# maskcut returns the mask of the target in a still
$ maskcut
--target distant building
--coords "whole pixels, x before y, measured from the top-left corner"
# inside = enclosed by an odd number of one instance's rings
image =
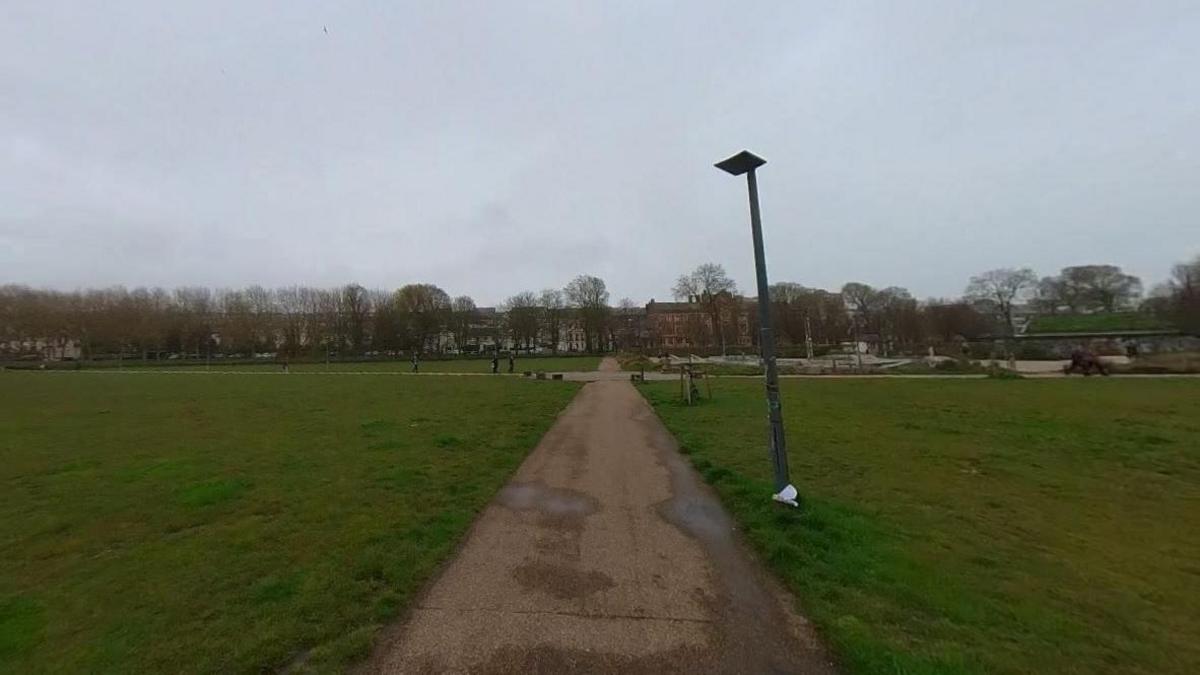
[[[652,299],[645,307],[645,328],[650,346],[665,349],[707,348],[712,349],[730,348],[745,349],[754,346],[750,320],[753,308],[753,300],[738,297],[727,293],[717,299],[718,312],[716,325],[708,302],[699,297],[693,297],[684,302],[657,302]]]
[[[76,360],[80,359],[82,355],[81,342],[72,338],[34,338],[8,341],[0,344],[0,353],[11,356],[33,358],[49,361]]]
[[[505,312],[493,307],[482,307],[477,309],[475,318],[462,345],[458,344],[452,332],[444,329],[437,339],[438,348],[444,352],[470,354],[477,353],[488,354],[498,349],[502,352],[513,350],[525,351],[525,346],[517,344],[507,327]],[[545,325],[539,327],[539,332],[535,344],[528,350],[534,353],[548,353],[556,351],[562,353],[583,353],[587,347],[586,335],[581,321],[573,314],[573,310],[565,310],[561,320],[557,345],[553,344]]]

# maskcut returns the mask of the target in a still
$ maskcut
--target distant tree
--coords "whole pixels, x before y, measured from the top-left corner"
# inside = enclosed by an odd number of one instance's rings
[[[220,336],[222,350],[229,353],[252,355],[261,350],[255,339],[254,319],[249,300],[242,290],[224,290],[216,292],[215,299],[217,307],[215,329]]]
[[[394,292],[382,289],[368,290],[368,300],[371,311],[367,324],[370,328],[370,344],[373,351],[395,353],[404,347],[407,336],[407,327],[402,323],[401,312]]]
[[[879,334],[881,330],[880,321],[880,300],[879,291],[869,285],[858,282],[850,282],[843,285],[841,295],[849,313],[851,331],[857,341],[863,334]]]
[[[448,328],[452,336],[456,347],[461,353],[470,340],[472,328],[478,321],[478,313],[475,301],[469,296],[456,296],[451,303],[450,319]]]
[[[1200,256],[1196,256],[1191,261],[1175,265],[1172,270],[1170,279],[1155,292],[1156,298],[1152,306],[1159,314],[1173,322],[1181,329],[1192,334],[1200,335]]]
[[[147,359],[151,352],[157,353],[164,348],[164,341],[168,326],[168,313],[170,309],[170,296],[163,288],[148,289],[139,287],[130,293],[130,301],[133,307],[132,312],[131,327],[134,349],[141,353],[142,359]]]
[[[681,300],[686,299],[690,295],[700,299],[704,296],[715,296],[721,293],[737,294],[736,284],[728,275],[722,265],[714,263],[704,263],[688,274],[682,275],[678,278],[673,290],[675,297]]]
[[[211,290],[203,287],[184,287],[175,290],[176,324],[180,352],[193,354],[197,356],[205,355],[213,346],[212,336],[215,334],[214,315],[216,304]],[[88,330],[84,328],[78,332],[86,346]]]
[[[920,340],[922,336],[922,323],[917,302],[906,289],[898,287],[879,289],[857,282],[849,282],[842,287],[841,296],[850,312],[850,321],[856,335],[872,334],[877,336],[884,349],[909,345]]]
[[[800,284],[792,282],[778,282],[770,285],[768,293],[770,301],[774,303],[790,304],[801,300],[809,293],[817,289],[810,289]]]
[[[424,352],[436,351],[439,346],[437,339],[440,333],[446,325],[451,307],[450,298],[446,292],[433,284],[410,284],[398,289],[395,302],[402,326],[405,328],[406,347]]]
[[[558,289],[546,289],[541,292],[539,299],[541,314],[542,329],[549,341],[553,353],[557,354],[561,338],[562,324],[567,306],[563,291]]]
[[[278,310],[279,324],[282,340],[281,349],[286,356],[293,357],[302,355],[308,333],[306,329],[303,299],[300,288],[296,286],[284,288],[276,289],[274,293],[275,301]]]
[[[245,293],[252,316],[252,328],[255,340],[265,349],[275,353],[280,347],[279,332],[279,326],[276,299],[272,291],[261,286],[256,285],[245,288]]]
[[[776,331],[776,342],[785,342],[793,344],[799,344],[803,342],[805,337],[805,314],[801,306],[805,296],[810,290],[799,284],[791,282],[778,282],[771,285],[768,292],[770,303],[772,320]]]
[[[367,291],[361,286],[357,284],[349,284],[342,289],[342,300],[341,304],[349,347],[352,352],[360,354],[365,350],[371,307]]]
[[[925,332],[931,338],[940,342],[947,343],[959,339],[974,339],[989,333],[992,328],[992,320],[975,309],[971,304],[961,301],[939,300],[928,301],[923,309],[926,327]]]
[[[673,294],[677,300],[688,300],[701,303],[704,307],[713,328],[713,338],[724,350],[727,318],[738,306],[737,289],[736,284],[728,275],[722,265],[714,263],[703,263],[691,272],[679,277],[673,289]]]
[[[1081,305],[1091,309],[1100,309],[1111,312],[1120,307],[1132,305],[1141,292],[1141,282],[1137,277],[1123,273],[1120,267],[1109,265],[1085,265],[1064,268],[1061,273],[1060,282],[1068,298],[1075,302],[1070,303],[1073,309]]]
[[[923,323],[917,302],[906,289],[898,287],[889,287],[878,291],[877,298],[879,309],[878,333],[885,349],[889,352],[896,348],[912,347],[923,340]]]
[[[502,307],[506,313],[507,326],[515,346],[519,348],[529,349],[536,343],[539,329],[541,311],[538,305],[538,297],[534,292],[526,291],[510,297],[503,303]]]
[[[1057,277],[1051,277],[1053,284],[1053,289],[1057,296],[1058,304],[1067,308],[1072,314],[1088,308],[1088,289],[1083,279],[1076,275],[1068,273],[1066,267]]]
[[[1030,268],[1004,268],[991,270],[971,278],[964,296],[978,307],[990,312],[1003,322],[1009,335],[1015,334],[1013,315],[1014,304],[1023,300],[1039,281],[1036,275]]]
[[[311,310],[313,314],[314,335],[320,337],[315,346],[327,355],[332,353],[339,354],[346,348],[347,342],[344,315],[342,307],[343,296],[339,289],[311,289]]]
[[[869,285],[858,282],[850,282],[843,285],[841,295],[847,307],[853,312],[867,317],[878,309],[879,301],[878,291]]]
[[[1048,276],[1042,278],[1038,283],[1032,301],[1035,307],[1039,313],[1052,315],[1057,314],[1060,307],[1067,303],[1064,285],[1061,277],[1054,277]]]
[[[769,292],[773,319],[778,332],[778,338],[794,344],[802,344],[808,334],[815,344],[828,344],[838,342],[845,338],[849,329],[849,318],[842,296],[838,293],[807,287],[791,282],[782,282],[771,285]]]
[[[618,350],[631,350],[642,346],[642,332],[643,326],[641,320],[644,315],[638,304],[630,298],[624,297],[619,302],[613,318],[609,323],[610,340]]]
[[[564,288],[564,295],[568,303],[577,310],[585,335],[586,351],[591,352],[602,349],[601,338],[604,333],[609,312],[609,295],[604,281],[598,277],[586,275],[579,275]]]

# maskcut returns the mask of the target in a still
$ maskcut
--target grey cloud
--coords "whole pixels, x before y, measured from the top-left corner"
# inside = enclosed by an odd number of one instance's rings
[[[379,287],[426,280],[489,305],[521,290],[561,285],[581,271],[603,276],[615,297],[665,297],[675,275],[703,261],[722,262],[748,291],[753,281],[743,185],[712,169],[712,162],[745,146],[768,157],[760,178],[772,278],[829,287],[851,280],[908,286],[917,296],[958,294],[970,274],[996,266],[1029,265],[1047,274],[1069,264],[1111,261],[1153,283],[1173,262],[1198,252],[1200,149],[1200,7],[1194,3],[755,3],[546,3],[345,3],[327,7],[289,3],[24,3],[8,10],[0,37],[0,280],[70,288],[78,285],[359,283]]]

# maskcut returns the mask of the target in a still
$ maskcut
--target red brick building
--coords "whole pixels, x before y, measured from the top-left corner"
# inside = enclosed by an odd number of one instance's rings
[[[752,301],[725,293],[711,303],[702,298],[692,298],[687,302],[657,302],[652,299],[645,308],[647,336],[650,346],[666,350],[677,349],[746,349],[753,346],[751,321]],[[714,323],[714,313],[718,320]]]

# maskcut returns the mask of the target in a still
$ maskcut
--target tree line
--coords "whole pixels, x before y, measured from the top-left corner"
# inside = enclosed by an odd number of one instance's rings
[[[809,341],[816,345],[835,345],[848,340],[860,339],[894,345],[898,347],[980,337],[993,328],[992,319],[965,300],[932,299],[920,303],[906,289],[896,286],[879,289],[860,282],[849,282],[836,292],[808,287],[792,282],[778,282],[769,287],[770,308],[777,341],[784,345],[802,345]],[[676,299],[692,302],[708,319],[696,326],[692,337],[705,346],[722,349],[741,324],[747,326],[753,342],[757,342],[758,317],[755,307],[738,293],[737,285],[719,264],[707,263],[679,277],[673,289]]]
[[[1056,275],[1039,278],[1030,268],[1005,268],[992,270],[971,278],[964,296],[972,305],[989,314],[1010,334],[1015,330],[1014,309],[1025,303],[1036,313],[1046,315],[1125,311],[1140,311],[1155,315],[1188,331],[1196,331],[1198,317],[1197,283],[1200,278],[1200,255],[1191,260],[1174,266],[1167,281],[1155,286],[1147,296],[1143,296],[1143,283],[1138,277],[1125,273],[1120,267],[1112,265],[1088,265],[1065,267]]]
[[[583,274],[562,288],[520,292],[504,300],[497,315],[478,307],[470,296],[453,297],[434,284],[409,284],[392,291],[367,289],[355,283],[335,288],[291,287],[268,289],[260,286],[216,290],[202,287],[126,289],[122,287],[65,292],[14,285],[0,286],[0,351],[21,351],[23,341],[77,339],[85,356],[123,354],[134,356],[280,353],[287,356],[412,352],[431,353],[468,346],[511,344],[515,349],[558,348],[571,333],[589,353],[610,348],[657,348],[655,326],[632,300],[623,299],[613,308],[604,280]],[[1187,331],[1200,332],[1200,256],[1173,267],[1169,279],[1142,296],[1142,281],[1112,265],[1073,266],[1041,279],[1029,268],[1000,268],[971,277],[961,298],[916,300],[906,288],[850,282],[833,292],[784,281],[770,286],[770,306],[780,343],[830,345],[857,338],[901,349],[1014,333],[1019,309],[1047,315],[1135,309],[1157,315]],[[679,277],[673,289],[676,299],[690,301],[696,309],[694,344],[720,349],[747,329],[756,344],[758,314],[720,264],[707,263]]]
[[[241,289],[212,289],[204,287],[91,289],[68,292],[13,285],[0,286],[0,351],[19,352],[31,340],[78,340],[85,358],[118,354],[148,358],[162,354],[206,355],[251,355],[268,352],[290,356],[357,355],[373,352],[440,352],[451,346],[499,344],[506,335],[527,349],[542,344],[556,350],[569,321],[583,332],[586,350],[593,351],[606,341],[610,298],[603,279],[582,274],[563,288],[519,293],[504,302],[502,320],[480,309],[469,295],[453,297],[434,284],[409,284],[392,291],[367,289],[356,283],[334,288],[298,286],[271,289],[256,285]]]
[[[1015,334],[1019,313],[1048,315],[1124,311],[1138,311],[1152,314],[1189,332],[1200,332],[1200,255],[1190,261],[1173,266],[1169,280],[1156,286],[1144,297],[1142,280],[1113,265],[1087,265],[1064,267],[1058,274],[1039,278],[1031,268],[1004,268],[992,270],[971,277],[961,297],[916,300],[907,289],[895,286],[880,288],[852,281],[835,292],[788,282],[775,283],[770,287],[771,313],[778,340],[785,344],[834,344],[849,339],[866,339],[899,349]],[[679,278],[673,290],[677,299],[695,301],[710,318],[706,346],[723,347],[727,332],[735,329],[738,315],[745,313],[755,327],[756,311],[738,295],[737,286],[720,265],[708,263]]]

